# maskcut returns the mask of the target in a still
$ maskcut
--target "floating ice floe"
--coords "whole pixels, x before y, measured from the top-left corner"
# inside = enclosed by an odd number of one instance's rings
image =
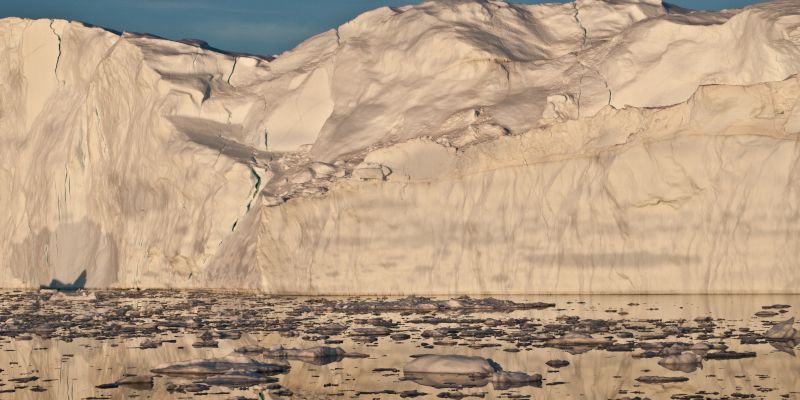
[[[159,373],[177,375],[214,375],[232,372],[243,373],[254,372],[271,374],[287,372],[290,368],[288,364],[264,363],[254,360],[249,357],[238,355],[229,355],[224,357],[208,359],[203,359],[161,364],[150,370],[155,373]]]
[[[668,355],[659,360],[658,364],[665,368],[675,371],[679,371],[688,373],[694,371],[702,365],[702,357],[694,352],[688,351],[684,351],[679,354]]]
[[[338,347],[318,346],[305,349],[285,348],[281,345],[277,345],[269,348],[258,346],[245,346],[237,348],[234,352],[242,354],[258,354],[269,358],[298,360],[309,363],[316,364],[326,364],[342,360],[344,358],[362,358],[366,356],[361,353],[349,353]]]
[[[774,340],[787,340],[800,339],[800,335],[798,335],[798,331],[792,327],[795,320],[793,316],[792,318],[777,324],[771,327],[764,335],[767,339]]]
[[[542,377],[538,374],[530,375],[524,372],[513,372],[503,371],[502,367],[493,360],[475,356],[455,355],[423,355],[416,358],[404,366],[403,371],[406,379],[412,380],[422,385],[440,388],[479,387],[492,382],[496,389],[500,389],[528,385],[541,385]]]

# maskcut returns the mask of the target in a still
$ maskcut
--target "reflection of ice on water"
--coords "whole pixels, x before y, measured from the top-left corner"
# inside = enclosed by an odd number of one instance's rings
[[[289,372],[275,375],[279,384],[300,396],[324,398],[340,394],[350,398],[355,392],[379,393],[367,397],[397,398],[380,392],[419,390],[433,396],[456,390],[464,394],[486,393],[486,398],[498,398],[502,393],[529,394],[536,398],[609,398],[634,397],[667,398],[676,394],[691,394],[702,390],[727,395],[737,392],[776,397],[799,389],[800,362],[794,355],[797,344],[790,340],[742,344],[739,339],[725,339],[722,334],[763,333],[771,326],[763,322],[783,321],[800,307],[800,296],[652,296],[538,297],[529,299],[557,303],[556,308],[492,312],[438,311],[426,314],[379,313],[383,319],[398,322],[391,332],[411,334],[411,339],[395,341],[385,335],[370,343],[346,335],[355,327],[371,327],[364,322],[377,315],[369,314],[298,313],[306,299],[297,297],[276,308],[272,320],[279,324],[293,318],[310,319],[294,325],[295,331],[257,333],[245,328],[239,338],[216,338],[219,348],[195,348],[201,334],[185,334],[179,329],[164,329],[151,338],[118,336],[102,340],[79,338],[69,341],[45,339],[34,333],[29,340],[3,339],[0,354],[1,390],[13,388],[10,378],[36,375],[37,381],[15,385],[27,386],[3,397],[19,399],[76,399],[88,397],[127,398],[132,395],[156,398],[175,398],[167,390],[167,384],[184,385],[198,381],[193,377],[155,376],[153,387],[124,385],[111,389],[97,389],[97,385],[114,382],[126,375],[147,375],[157,364],[225,356],[244,346],[268,348],[275,345],[298,349],[327,345],[366,354],[369,358],[340,358],[320,362],[289,359]],[[612,337],[616,343],[703,342],[725,344],[729,352],[756,352],[758,357],[729,360],[705,360],[697,364],[659,364],[663,357],[634,358],[644,350],[611,352],[591,346],[544,347],[544,325],[575,323],[564,316],[580,317],[581,321],[596,319],[620,321],[621,327],[611,334],[593,333],[596,338]],[[543,385],[506,388],[479,377],[461,376],[415,376],[401,371],[415,354],[451,354],[472,355],[494,360],[506,370],[543,374]],[[435,339],[421,337],[421,332],[449,326],[499,330],[500,334],[486,337],[448,336],[456,345],[421,348],[420,343],[433,343]],[[247,389],[212,385],[205,398],[230,398],[241,395],[256,399],[259,390],[268,395],[267,382]],[[708,323],[694,318],[712,316],[713,327],[683,334],[663,322],[685,320],[685,326],[697,327]],[[789,312],[766,318],[753,316],[763,305],[789,303]],[[687,377],[684,383],[646,384],[635,381],[642,376]],[[84,320],[84,316],[113,310],[91,310],[89,303],[75,319]],[[555,369],[544,364],[553,359],[565,359],[570,365]],[[233,298],[221,297],[220,309],[238,307]],[[159,301],[173,301],[171,293],[163,299],[147,300],[145,307],[158,307]],[[347,328],[316,334],[335,322]],[[156,348],[139,348],[146,339],[159,342]],[[263,355],[248,355],[260,362],[275,360]],[[35,384],[47,389],[44,393],[30,391]],[[434,316],[443,319],[437,323],[422,322]],[[190,320],[192,315],[184,315],[180,321]],[[676,355],[685,350],[676,345]],[[326,344],[325,339],[343,342]],[[484,347],[478,345],[496,344],[500,346]]]

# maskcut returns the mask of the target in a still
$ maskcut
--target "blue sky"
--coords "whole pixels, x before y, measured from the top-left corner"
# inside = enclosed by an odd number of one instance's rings
[[[205,40],[212,46],[225,50],[269,55],[276,54],[289,49],[308,37],[337,26],[365,11],[386,5],[395,6],[418,3],[418,0],[0,0],[0,17],[13,16],[33,18],[59,18],[77,20],[121,31],[146,32],[172,39],[193,38]],[[756,2],[751,0],[674,0],[668,2],[684,7],[698,9],[714,9],[739,7]],[[536,0],[520,0],[512,2],[525,3],[542,3]]]

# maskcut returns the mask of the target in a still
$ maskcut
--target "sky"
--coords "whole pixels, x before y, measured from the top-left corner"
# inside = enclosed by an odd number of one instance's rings
[[[397,6],[420,3],[418,0],[0,0],[0,17],[14,16],[32,18],[55,18],[76,20],[120,31],[148,33],[171,39],[202,39],[214,47],[229,51],[268,55],[278,54],[295,46],[307,38],[338,26],[363,12],[383,6]],[[679,6],[696,9],[736,8],[757,2],[752,0],[673,0],[668,2]],[[546,1],[536,0],[516,0],[515,3],[541,3]]]

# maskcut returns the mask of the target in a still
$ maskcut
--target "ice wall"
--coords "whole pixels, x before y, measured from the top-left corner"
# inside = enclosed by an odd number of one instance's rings
[[[197,41],[174,42],[147,35],[115,32],[72,21],[0,19],[0,210],[0,283],[7,287],[35,287],[55,280],[69,284],[84,273],[88,287],[194,287],[251,288],[277,293],[416,293],[795,292],[800,275],[794,265],[800,244],[796,168],[800,118],[797,73],[800,68],[800,11],[794,1],[776,1],[738,10],[695,12],[648,1],[581,0],[568,4],[514,5],[494,0],[452,1],[374,10],[274,58],[218,52]]]

